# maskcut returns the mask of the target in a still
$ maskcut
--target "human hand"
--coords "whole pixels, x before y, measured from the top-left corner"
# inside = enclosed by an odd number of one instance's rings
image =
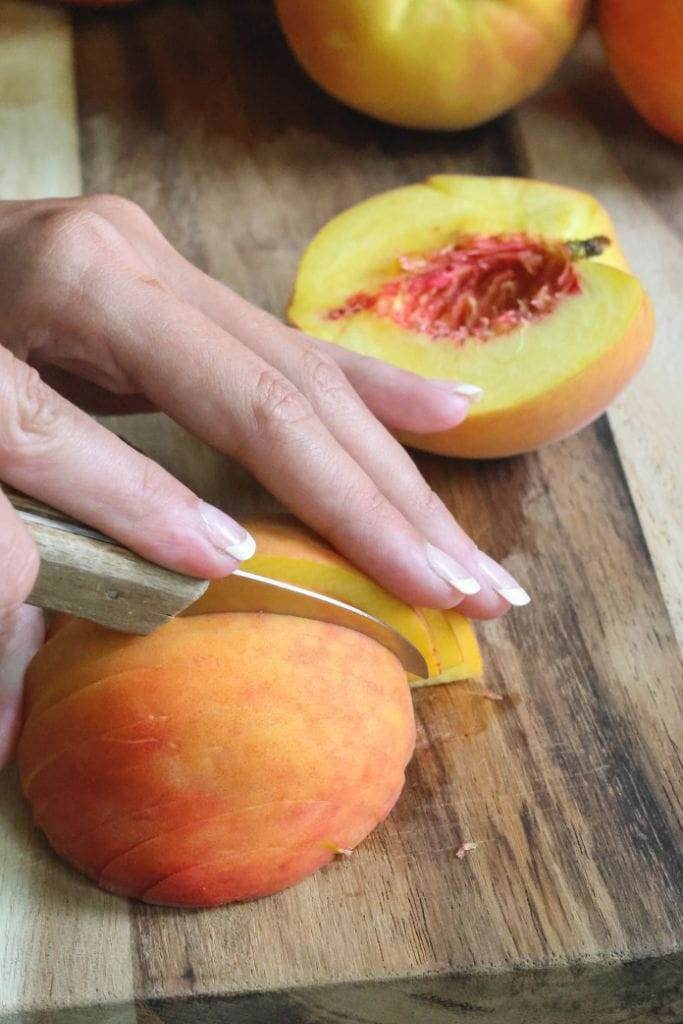
[[[277,498],[383,586],[410,603],[441,608],[456,606],[473,618],[491,618],[528,599],[522,588],[465,534],[386,427],[427,433],[453,427],[466,416],[475,388],[431,381],[305,336],[281,324],[187,262],[134,203],[109,195],[78,199],[0,203],[0,480],[92,525],[154,562],[191,575],[214,578],[226,575],[254,551],[251,537],[230,516],[204,503],[168,472],[115,436],[83,410],[126,411],[159,408],[203,440],[245,465]],[[33,610],[20,607],[33,586],[39,560],[30,538],[6,499],[0,494],[0,760],[16,717],[16,697],[27,658],[40,642],[40,624]]]

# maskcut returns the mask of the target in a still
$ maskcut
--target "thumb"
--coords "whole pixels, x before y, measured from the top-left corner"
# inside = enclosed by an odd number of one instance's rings
[[[39,609],[24,605],[2,620],[0,631],[0,770],[4,767],[13,756],[20,727],[24,675],[30,661],[44,640],[44,618]]]

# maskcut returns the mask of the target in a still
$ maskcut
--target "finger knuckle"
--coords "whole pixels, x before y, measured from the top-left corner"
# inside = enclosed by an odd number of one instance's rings
[[[445,507],[442,500],[435,490],[425,483],[421,483],[415,490],[410,503],[413,513],[421,519],[426,521],[433,520],[438,520],[443,517],[445,511]]]
[[[277,440],[289,432],[292,427],[310,421],[315,416],[311,403],[293,384],[275,370],[267,369],[260,373],[253,396],[253,413],[257,432]]]
[[[121,195],[110,193],[96,193],[87,197],[84,203],[86,208],[94,211],[98,214],[115,223],[119,221],[142,223],[148,223],[150,219],[144,210],[134,201]]]
[[[382,492],[377,488],[364,483],[359,486],[354,484],[347,488],[344,499],[338,506],[345,521],[361,522],[365,530],[372,533],[378,530],[390,529],[399,518],[398,514]]]
[[[80,272],[89,268],[96,262],[117,259],[125,245],[117,229],[109,220],[94,209],[81,206],[71,206],[46,210],[36,221],[38,258],[52,270],[55,266],[62,271]]]
[[[363,515],[367,524],[374,526],[385,528],[390,526],[392,521],[399,518],[386,498],[379,490],[372,490],[370,494],[364,499],[362,510]]]
[[[37,370],[18,359],[14,359],[0,392],[0,460],[5,467],[22,464],[28,459],[33,463],[44,457],[49,458],[60,437],[61,403],[59,397],[41,378]]]
[[[136,506],[142,519],[148,517],[150,509],[164,508],[168,503],[169,478],[165,470],[158,464],[151,459],[143,458],[132,492],[136,497]]]
[[[351,397],[353,393],[346,377],[333,358],[310,347],[306,347],[302,354],[302,364],[306,389],[312,396],[314,401],[328,401],[332,399],[336,401],[347,397]]]

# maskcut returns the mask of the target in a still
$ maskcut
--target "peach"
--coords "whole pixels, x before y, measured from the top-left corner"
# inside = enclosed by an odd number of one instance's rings
[[[27,716],[18,751],[22,786],[33,807],[35,821],[60,855],[108,890],[145,900],[176,905],[208,906],[262,896],[295,883],[343,850],[352,849],[385,817],[399,796],[414,740],[413,712],[405,676],[396,658],[369,638],[343,628],[283,616],[231,613],[177,619],[145,639],[117,635],[79,619],[61,627],[36,657],[28,674]]]
[[[429,435],[400,434],[401,439],[412,446],[440,454],[481,458],[500,457],[527,451],[570,434],[599,415],[633,376],[646,356],[653,332],[653,312],[641,285],[629,270],[607,213],[591,195],[526,179],[442,175],[370,198],[334,218],[314,238],[302,258],[289,311],[290,320],[308,333],[432,378],[460,380],[480,386],[484,396],[458,428]]]
[[[504,3],[492,3],[487,0],[419,0],[409,3],[381,0],[275,0],[284,33],[299,62],[317,84],[344,103],[378,119],[406,127],[447,130],[467,128],[485,122],[521,101],[544,83],[574,41],[586,6],[584,0],[508,0]]]
[[[601,0],[598,11],[600,29],[611,66],[620,85],[640,114],[656,129],[679,143],[683,142],[683,3],[679,0]]]
[[[185,906],[210,906],[262,896],[294,884],[341,853],[354,849],[389,812],[400,794],[416,734],[406,675],[395,657],[371,639],[346,628],[285,616],[230,611],[229,581],[218,581],[190,612],[147,637],[125,636],[81,620],[60,616],[28,671],[25,722],[19,745],[20,778],[37,824],[60,855],[107,890],[149,902]],[[471,625],[455,613],[421,612],[400,605],[304,529],[284,520],[249,522],[261,550],[247,566],[349,598],[390,617],[420,641],[434,671],[455,678],[480,671],[480,657]]]

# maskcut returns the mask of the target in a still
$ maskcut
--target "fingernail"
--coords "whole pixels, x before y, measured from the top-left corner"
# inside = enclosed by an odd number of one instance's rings
[[[438,548],[428,543],[426,547],[428,561],[431,567],[439,577],[464,595],[472,595],[478,593],[481,588],[477,580],[470,575],[467,569],[456,560]]]
[[[473,384],[464,383],[439,379],[430,379],[428,382],[434,387],[447,392],[468,398],[471,402],[476,402],[482,399],[484,393],[482,388]]]
[[[529,595],[509,573],[498,563],[484,553],[478,551],[477,562],[483,573],[490,581],[494,589],[513,606],[523,606],[528,604],[531,599]]]
[[[252,557],[256,549],[255,539],[241,526],[220,510],[204,502],[200,502],[199,512],[209,540],[220,552],[228,554],[240,561],[245,561]]]

